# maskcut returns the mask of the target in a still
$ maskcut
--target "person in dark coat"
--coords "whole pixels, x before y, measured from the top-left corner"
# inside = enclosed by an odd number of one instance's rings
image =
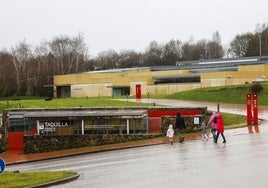
[[[175,128],[177,133],[179,137],[179,141],[181,144],[184,140],[184,137],[181,132],[186,128],[185,126],[185,122],[183,118],[182,118],[180,113],[177,113],[176,117],[176,121]]]

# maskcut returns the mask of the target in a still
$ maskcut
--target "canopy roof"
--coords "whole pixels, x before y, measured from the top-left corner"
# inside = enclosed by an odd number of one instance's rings
[[[97,110],[93,109],[95,110],[53,110],[45,111],[47,110],[33,111],[19,111],[21,112],[14,111],[10,111],[9,114],[9,118],[12,119],[23,119],[21,118],[30,119],[35,119],[56,118],[73,118],[71,119],[78,118],[96,117],[115,118],[119,118],[123,119],[132,118],[142,118],[146,116],[147,116],[147,110],[136,110],[130,109],[114,110],[104,110],[106,109],[101,110]]]

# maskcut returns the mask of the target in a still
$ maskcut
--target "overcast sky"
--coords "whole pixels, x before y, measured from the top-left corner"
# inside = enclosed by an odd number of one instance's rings
[[[27,43],[34,45],[38,45],[44,40],[50,41],[54,36],[66,35],[70,37],[77,36],[80,32],[84,35],[86,44],[89,49],[89,53],[92,57],[102,51],[113,49],[119,52],[124,49],[143,52],[149,44],[153,40],[159,43],[165,43],[173,39],[178,39],[184,42],[194,37],[195,41],[202,39],[211,39],[213,32],[219,31],[223,46],[227,44],[238,34],[255,31],[256,25],[268,22],[268,0],[0,0],[1,4],[0,9],[0,49],[6,48],[9,49],[25,39]]]

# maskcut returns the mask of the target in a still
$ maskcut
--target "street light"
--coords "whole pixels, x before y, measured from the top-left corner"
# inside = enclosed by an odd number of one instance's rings
[[[259,47],[260,53],[259,51],[260,54],[260,58],[261,56],[261,34],[259,34]]]

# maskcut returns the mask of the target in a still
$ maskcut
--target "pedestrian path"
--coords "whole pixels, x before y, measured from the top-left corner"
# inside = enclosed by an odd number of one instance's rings
[[[158,138],[157,138],[132,142],[115,144],[99,146],[80,148],[69,150],[57,151],[49,152],[34,154],[23,154],[23,150],[13,150],[7,151],[1,154],[0,153],[0,157],[4,160],[7,165],[9,165],[28,162],[42,160],[50,159],[83,154],[90,153],[105,151],[120,149],[136,147],[147,146],[161,144],[169,143],[168,139],[164,137],[160,137]],[[253,128],[252,132],[250,132],[248,127],[245,127],[241,128],[225,130],[225,136],[227,137],[227,141],[229,136],[232,136],[251,133],[256,134],[256,132],[254,128]],[[268,122],[263,122],[262,124],[258,126],[259,128],[259,132],[268,132]],[[187,141],[191,140],[200,139],[200,135],[196,135],[198,136],[186,136],[185,139]],[[179,139],[175,138],[175,142],[179,141],[177,140]]]

